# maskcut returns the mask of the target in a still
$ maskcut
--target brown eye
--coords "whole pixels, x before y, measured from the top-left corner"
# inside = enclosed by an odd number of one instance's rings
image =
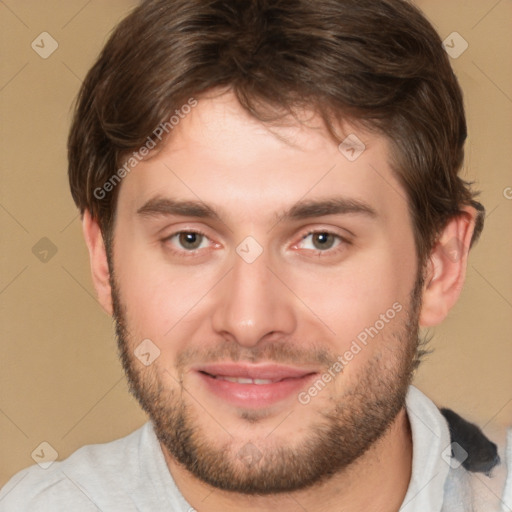
[[[206,235],[202,233],[193,231],[180,231],[164,239],[163,242],[172,247],[168,247],[174,252],[181,253],[191,252],[208,247],[208,239]]]
[[[178,234],[178,238],[179,242],[182,247],[190,250],[194,250],[200,247],[203,235],[193,232],[182,232]]]
[[[323,233],[313,233],[313,245],[319,250],[332,248],[335,242],[335,236],[330,233],[325,232]]]
[[[317,232],[310,232],[303,236],[301,244],[301,249],[310,249],[321,252],[325,252],[335,247],[340,244],[343,240],[340,236],[333,233],[328,232],[324,231],[319,231]]]

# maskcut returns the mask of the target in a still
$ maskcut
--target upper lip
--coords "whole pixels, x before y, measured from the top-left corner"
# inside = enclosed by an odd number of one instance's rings
[[[302,367],[297,367],[272,363],[262,363],[258,364],[248,363],[218,363],[216,364],[207,364],[195,367],[193,370],[214,376],[257,379],[263,379],[275,381],[279,381],[288,378],[300,378],[318,372],[314,370]]]

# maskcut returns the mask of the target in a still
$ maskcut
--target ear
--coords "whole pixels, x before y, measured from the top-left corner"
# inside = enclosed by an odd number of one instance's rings
[[[103,238],[98,222],[93,218],[87,209],[83,214],[82,227],[84,236],[89,252],[92,277],[93,282],[100,304],[111,317],[113,313],[111,289],[109,278],[110,276],[106,251]]]
[[[420,326],[432,326],[440,324],[446,317],[449,311],[458,300],[465,280],[468,255],[478,210],[471,206],[462,207],[462,213],[449,221],[435,244],[427,263],[425,281],[422,299],[422,307],[419,322]]]

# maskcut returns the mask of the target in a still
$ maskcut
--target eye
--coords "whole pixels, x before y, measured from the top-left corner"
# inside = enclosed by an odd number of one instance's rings
[[[313,231],[302,236],[302,241],[298,243],[298,248],[312,250],[319,255],[322,253],[327,252],[339,246],[343,243],[349,243],[348,241],[339,235],[326,231]],[[336,250],[331,252],[337,252]]]
[[[168,243],[176,247],[177,244],[180,249],[184,249],[184,252],[192,252],[204,248],[208,247],[208,239],[205,234],[197,231],[180,231],[166,238],[165,238],[164,242]],[[178,252],[183,252],[179,250],[172,249],[173,251]]]

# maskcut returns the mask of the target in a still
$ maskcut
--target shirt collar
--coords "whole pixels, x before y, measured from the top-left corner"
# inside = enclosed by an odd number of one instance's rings
[[[449,429],[446,421],[435,404],[419,390],[411,384],[406,397],[406,409],[411,428],[413,448],[412,469],[411,479],[400,512],[438,512],[442,510],[444,494],[444,486],[450,467],[451,450]]]

